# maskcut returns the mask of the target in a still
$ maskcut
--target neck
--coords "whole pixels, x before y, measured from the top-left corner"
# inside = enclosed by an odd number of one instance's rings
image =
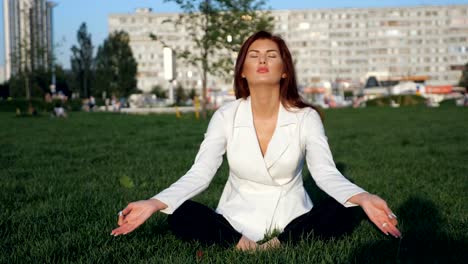
[[[270,87],[272,86],[264,87],[255,87],[255,89],[250,89],[251,102],[252,112],[256,119],[266,119],[271,118],[277,116],[280,102],[279,91],[279,84],[278,87]]]

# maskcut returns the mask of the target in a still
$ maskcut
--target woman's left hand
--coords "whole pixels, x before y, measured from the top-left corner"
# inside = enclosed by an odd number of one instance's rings
[[[372,222],[384,233],[387,235],[390,234],[397,238],[401,237],[401,233],[396,227],[398,223],[396,215],[391,211],[384,200],[378,196],[373,194],[365,193],[360,193],[350,198],[349,201],[356,204],[359,204]]]

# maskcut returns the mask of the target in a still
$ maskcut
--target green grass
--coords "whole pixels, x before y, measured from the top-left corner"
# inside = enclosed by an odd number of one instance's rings
[[[418,107],[325,110],[325,126],[338,168],[353,181],[364,188],[385,198],[398,216],[403,236],[401,241],[383,235],[367,221],[362,221],[352,234],[339,240],[325,242],[315,239],[274,251],[251,254],[179,241],[168,230],[165,214],[156,214],[148,222],[131,234],[115,238],[109,232],[116,226],[117,214],[128,202],[151,197],[180,177],[191,166],[208,121],[197,121],[189,114],[178,120],[172,115],[137,116],[97,113],[71,113],[69,119],[57,119],[46,116],[16,118],[13,112],[0,112],[0,263],[99,262],[156,263],[394,263],[464,263],[468,258],[468,195],[468,108],[444,107],[434,109]],[[226,179],[228,168],[224,163],[208,189],[195,199],[215,208]],[[316,201],[323,197],[305,170],[304,175],[306,186]],[[199,260],[196,253],[203,250],[203,257]]]

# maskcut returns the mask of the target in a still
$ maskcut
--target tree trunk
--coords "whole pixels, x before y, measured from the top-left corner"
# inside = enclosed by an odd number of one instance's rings
[[[30,88],[29,77],[27,73],[25,76],[25,88],[26,98],[29,102],[31,96],[30,93]]]
[[[91,97],[90,96],[88,89],[88,83],[86,71],[84,73],[83,83],[85,96],[87,98]]]

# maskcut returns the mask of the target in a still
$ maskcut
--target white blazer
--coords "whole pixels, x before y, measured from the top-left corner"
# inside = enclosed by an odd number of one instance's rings
[[[305,159],[312,176],[318,186],[332,197],[345,206],[354,206],[347,200],[352,196],[365,191],[349,181],[337,170],[330,151],[319,114],[311,108],[295,109],[289,112],[280,104],[277,125],[266,152],[263,157],[256,135],[253,120],[250,97],[245,100],[239,99],[223,106],[214,113],[193,165],[187,173],[168,188],[153,197],[169,205],[163,212],[171,214],[185,201],[195,196],[207,188],[220,165],[226,152],[229,165],[229,176],[216,211],[224,216],[234,228],[245,236],[255,241],[263,239],[265,235],[275,230],[281,231],[295,218],[309,211],[313,205],[303,186],[302,175],[302,168]]]

